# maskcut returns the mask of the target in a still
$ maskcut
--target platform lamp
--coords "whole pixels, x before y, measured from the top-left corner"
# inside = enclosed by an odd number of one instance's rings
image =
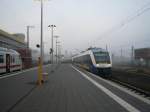
[[[62,43],[58,41],[56,43],[57,54],[56,55],[56,62],[58,62],[59,52],[59,43]]]
[[[61,53],[61,45],[59,44],[57,44],[58,52],[58,62],[59,62],[62,56]],[[59,43],[60,43],[60,42],[59,41]]]
[[[40,47],[41,45],[40,50],[40,55],[41,59],[40,57],[41,61],[41,62],[43,66],[43,2],[46,1],[50,1],[48,0],[33,0],[36,1],[40,1],[41,3],[41,18],[40,16],[41,20],[41,38]]]
[[[57,41],[57,40],[59,37],[60,36],[56,35],[53,37],[56,38],[56,62],[57,64],[57,43],[61,43]]]
[[[52,54],[51,52],[52,56],[51,59],[52,57],[51,61],[53,65],[53,50],[54,52],[53,45],[53,31],[55,26],[56,28],[56,25],[49,25],[47,26],[51,28],[51,44]]]

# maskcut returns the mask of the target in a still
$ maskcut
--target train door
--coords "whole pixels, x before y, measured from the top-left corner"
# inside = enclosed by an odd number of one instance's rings
[[[6,54],[6,72],[10,72],[10,54]]]

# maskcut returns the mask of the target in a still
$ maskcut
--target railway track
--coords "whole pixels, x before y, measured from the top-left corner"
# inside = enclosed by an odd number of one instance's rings
[[[118,80],[112,78],[110,79],[109,80],[118,84],[131,91],[135,93],[136,94],[140,95],[146,98],[150,99],[150,92],[139,88],[131,85],[127,83],[122,82]]]
[[[130,91],[143,97],[150,100],[150,92],[146,90],[142,89],[137,86],[134,86],[129,83],[126,83],[122,81],[117,79],[112,76],[113,77],[109,78],[106,79],[110,81],[118,84],[124,88],[128,89]],[[90,72],[86,70],[80,67],[79,67],[75,66],[82,71],[86,72]],[[97,76],[101,77],[98,75],[97,75]],[[115,74],[114,72],[113,74]],[[95,73],[94,75],[96,75]]]
[[[146,75],[138,74],[129,73],[125,71],[121,71],[117,70],[119,71],[112,71],[112,75],[111,79],[108,80],[110,80],[121,85],[134,92],[138,94],[148,98],[150,99],[150,77]]]

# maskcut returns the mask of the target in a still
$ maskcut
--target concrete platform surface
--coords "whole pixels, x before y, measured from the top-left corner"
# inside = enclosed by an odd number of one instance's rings
[[[54,67],[54,72],[51,72],[51,66],[46,67],[44,72],[48,72],[49,76],[48,75],[48,80],[41,86],[32,87],[32,91],[31,91],[21,100],[8,110],[6,111],[15,112],[128,112],[126,111],[135,112],[141,112],[139,111],[149,112],[150,108],[149,109],[150,105],[138,100],[138,99],[134,98],[130,95],[114,87],[110,84],[106,83],[103,81],[95,77],[90,74],[81,72],[79,71],[71,65],[67,64],[62,64]],[[32,76],[31,81],[33,81],[33,77]],[[131,99],[132,101],[129,100]]]

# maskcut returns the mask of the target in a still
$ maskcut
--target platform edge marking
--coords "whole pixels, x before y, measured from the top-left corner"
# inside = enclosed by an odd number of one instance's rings
[[[92,83],[106,94],[114,100],[128,111],[131,112],[139,112],[141,111],[137,109],[130,104],[125,101],[121,98],[116,95],[106,88],[98,83],[96,81],[89,77],[87,75],[80,71],[78,69],[71,65],[73,69],[74,69],[81,74],[81,75]]]

